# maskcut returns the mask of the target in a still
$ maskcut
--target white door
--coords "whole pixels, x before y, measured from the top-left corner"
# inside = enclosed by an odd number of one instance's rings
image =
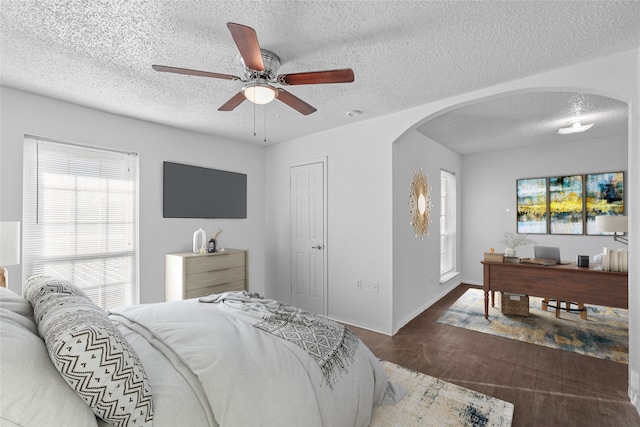
[[[325,214],[324,203],[325,197],[324,162],[319,162],[290,167],[291,191],[290,195],[292,250],[292,304],[302,309],[320,314],[326,315],[325,254]]]

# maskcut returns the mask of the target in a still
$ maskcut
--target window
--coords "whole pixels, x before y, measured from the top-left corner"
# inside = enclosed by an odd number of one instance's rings
[[[441,283],[453,277],[456,273],[456,179],[455,174],[441,169],[440,219],[440,267]]]
[[[23,262],[23,276],[27,277],[31,274],[44,274],[67,279],[83,290],[96,304],[105,309],[117,306],[138,303],[137,195],[138,179],[138,155],[45,140],[25,135],[24,157]]]

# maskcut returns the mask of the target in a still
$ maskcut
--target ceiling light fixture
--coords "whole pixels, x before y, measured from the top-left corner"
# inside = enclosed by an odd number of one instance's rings
[[[583,125],[579,122],[575,122],[577,123],[573,123],[570,127],[559,128],[558,130],[558,134],[562,134],[563,135],[577,133],[584,132],[590,129],[594,124],[594,123]]]
[[[259,82],[257,83],[253,83],[243,86],[242,92],[247,100],[260,105],[267,104],[274,100],[277,96],[277,90],[272,86],[268,84]]]

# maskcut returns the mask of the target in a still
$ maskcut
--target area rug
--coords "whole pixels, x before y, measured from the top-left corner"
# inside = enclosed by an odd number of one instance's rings
[[[384,361],[383,365],[390,381],[396,384],[404,385],[408,390],[407,394],[396,404],[388,406],[377,406],[374,410],[370,427],[410,427],[414,426],[461,427],[465,426],[482,427],[511,427],[514,409],[514,404],[479,393],[406,368],[390,362]]]
[[[441,316],[437,322],[484,333],[508,338],[543,346],[564,350],[624,364],[628,364],[628,310],[591,305],[586,305],[588,321],[582,320],[577,313],[562,311],[559,319],[555,317],[555,308],[546,312],[541,309],[542,298],[530,297],[529,306],[529,317],[503,315],[498,306],[498,300],[496,296],[496,307],[489,307],[489,319],[484,319],[484,290],[470,288],[452,305]]]

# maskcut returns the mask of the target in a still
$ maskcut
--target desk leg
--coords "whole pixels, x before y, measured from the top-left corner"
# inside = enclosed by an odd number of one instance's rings
[[[579,302],[577,304],[580,311],[580,316],[582,320],[587,320],[587,312],[585,308],[583,303]]]
[[[494,308],[495,306],[495,291],[493,290],[491,290],[491,307]]]
[[[488,319],[489,305],[489,291],[485,290],[484,293],[484,303],[485,315],[485,319]],[[492,293],[493,295],[493,290]]]

